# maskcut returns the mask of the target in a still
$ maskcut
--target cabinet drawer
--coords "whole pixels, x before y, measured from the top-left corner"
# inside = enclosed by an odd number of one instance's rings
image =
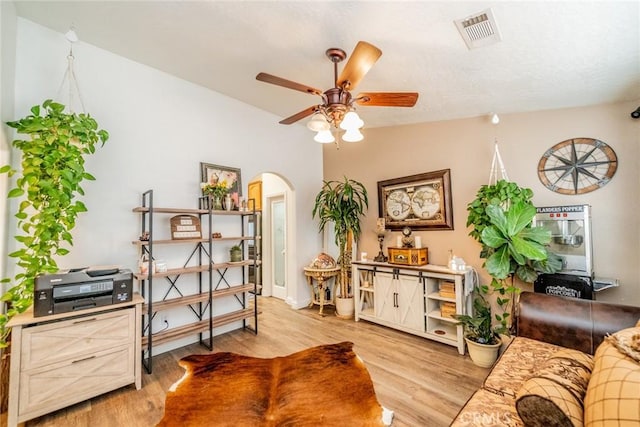
[[[84,400],[100,394],[134,382],[135,378],[134,362],[135,354],[133,345],[126,345],[95,353],[84,358],[71,359],[55,364],[23,371],[20,378],[19,407],[19,412],[22,417],[29,412],[29,419]]]
[[[99,351],[106,350],[122,345],[129,345],[134,342],[135,332],[135,312],[133,307],[121,310],[85,316],[68,320],[24,328],[21,349],[22,371],[60,362],[80,359],[84,355],[91,355]]]

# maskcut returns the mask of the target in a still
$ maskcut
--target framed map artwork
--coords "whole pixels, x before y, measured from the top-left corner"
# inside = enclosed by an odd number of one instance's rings
[[[415,230],[454,230],[453,223],[451,188],[450,169],[424,173],[405,177],[392,179],[378,182],[379,206],[379,217],[385,219],[385,228],[393,230],[400,230],[407,226]]]

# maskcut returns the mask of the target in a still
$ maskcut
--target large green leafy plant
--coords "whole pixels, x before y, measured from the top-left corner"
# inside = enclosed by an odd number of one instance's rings
[[[497,294],[496,301],[503,313],[495,315],[501,333],[508,333],[513,311],[513,302],[520,290],[516,285],[515,278],[528,283],[534,282],[539,273],[552,273],[561,269],[561,261],[559,257],[548,250],[547,246],[551,239],[550,232],[542,227],[532,227],[532,222],[537,210],[530,201],[534,193],[529,189],[519,187],[516,183],[500,180],[496,184],[482,186],[478,192],[475,200],[468,204],[468,213],[467,226],[474,226],[469,234],[482,244],[480,257],[486,260],[483,266],[492,277],[491,287],[480,286],[478,291],[487,295],[491,290]]]
[[[32,305],[35,277],[40,274],[58,271],[55,257],[65,255],[70,251],[64,246],[73,244],[71,232],[75,225],[78,214],[87,210],[85,205],[76,196],[85,194],[80,184],[85,180],[95,180],[93,176],[84,170],[85,155],[94,153],[98,143],[104,145],[109,136],[107,131],[98,129],[98,123],[87,114],[66,113],[64,105],[47,100],[42,105],[31,108],[31,114],[19,120],[6,123],[19,133],[28,135],[29,139],[17,139],[12,142],[13,146],[21,151],[21,175],[17,177],[14,188],[9,191],[8,198],[21,198],[16,215],[18,222],[18,229],[23,233],[14,237],[23,247],[8,255],[16,259],[21,270],[13,279],[5,278],[1,283],[13,283],[0,299],[7,304],[7,312],[0,315],[0,347],[6,346],[6,339],[9,331],[6,327],[8,320],[17,313],[23,312]],[[4,165],[0,172],[12,176],[18,172],[9,165]]]
[[[346,254],[347,242],[351,234],[354,240],[358,239],[361,233],[360,218],[368,207],[368,198],[366,188],[360,182],[346,178],[342,181],[324,181],[321,190],[317,195],[312,213],[313,218],[318,217],[320,232],[324,231],[326,224],[334,223],[335,242],[339,249],[339,263],[341,267],[340,282],[340,293],[343,298],[348,297],[350,292],[349,283],[349,276],[350,260]]]

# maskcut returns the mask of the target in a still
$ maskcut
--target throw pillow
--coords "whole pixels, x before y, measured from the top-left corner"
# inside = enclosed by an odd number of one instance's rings
[[[591,356],[576,350],[564,349],[555,353],[540,366],[521,387],[516,397],[516,408],[520,417],[526,426],[531,427],[555,426],[582,427],[583,423],[583,401],[594,364]]]
[[[634,327],[625,329],[605,337],[605,339],[615,346],[621,353],[630,357],[640,363],[640,327]]]
[[[640,419],[640,363],[621,353],[610,341],[606,340],[598,348],[594,357],[595,362],[592,376],[585,399],[585,427],[616,426],[637,426]]]

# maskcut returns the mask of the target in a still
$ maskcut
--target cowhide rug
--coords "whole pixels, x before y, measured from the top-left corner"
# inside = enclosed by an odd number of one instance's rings
[[[166,397],[165,412],[159,426],[340,426],[376,426],[389,425],[393,416],[392,411],[383,410],[377,400],[370,376],[362,361],[352,350],[353,344],[348,342],[310,348],[287,356],[268,359],[251,357],[225,352],[203,355],[192,355],[184,358],[178,363],[187,370],[182,379],[172,386]]]

